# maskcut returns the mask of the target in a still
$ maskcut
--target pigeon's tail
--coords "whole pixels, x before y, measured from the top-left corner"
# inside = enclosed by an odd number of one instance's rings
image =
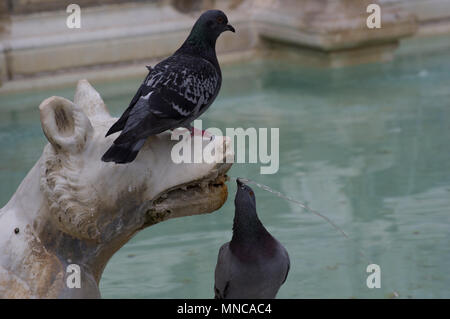
[[[112,125],[108,131],[105,136],[106,137],[112,134],[120,131],[124,129],[128,116],[129,111],[127,110],[126,110],[123,116]]]
[[[132,162],[136,157],[139,151],[145,143],[146,139],[141,139],[136,142],[120,144],[113,144],[102,157],[102,161],[107,162],[114,162],[117,164],[123,164]]]

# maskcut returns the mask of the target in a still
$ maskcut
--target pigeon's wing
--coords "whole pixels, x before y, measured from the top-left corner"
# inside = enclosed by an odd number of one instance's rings
[[[223,299],[227,297],[228,289],[230,284],[231,278],[231,263],[232,261],[231,252],[229,248],[229,243],[224,243],[226,244],[222,245],[219,251],[217,263],[215,270],[215,286],[214,284],[215,299]]]
[[[221,84],[220,75],[211,63],[201,58],[179,56],[176,60],[174,56],[156,65],[152,70],[151,74],[141,86],[139,98],[128,114],[127,119],[121,134],[116,140],[116,144],[126,143],[131,141],[148,137],[179,126],[184,123],[191,121],[201,114],[205,107],[209,106],[216,96]]]
[[[110,136],[109,135],[119,131],[123,130],[130,114],[133,108],[141,97],[143,92],[146,88],[145,82],[152,76],[152,68],[148,66],[146,66],[149,71],[144,81],[139,88],[132,99],[128,107],[121,116],[111,127],[106,134],[106,136]]]
[[[154,68],[154,75],[146,81],[146,85],[156,91],[151,103],[148,104],[151,110],[157,113],[160,118],[166,117],[176,119],[181,119],[192,116],[204,107],[210,105],[215,98],[220,88],[221,82],[220,70],[218,71],[213,64],[203,58],[195,57],[188,55],[175,55],[163,61]]]
[[[171,128],[176,122],[176,120],[169,118],[162,118],[158,117],[158,113],[149,108],[147,98],[150,99],[152,95],[151,91],[148,96],[141,97],[131,110],[127,119],[125,126],[120,135],[114,142],[116,144],[123,144],[142,139],[152,135],[158,134]]]

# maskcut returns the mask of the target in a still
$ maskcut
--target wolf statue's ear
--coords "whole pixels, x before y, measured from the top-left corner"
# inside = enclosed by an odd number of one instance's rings
[[[103,100],[100,95],[91,85],[87,80],[80,80],[78,82],[74,98],[74,104],[81,108],[85,114],[89,119],[94,126],[97,123],[102,124],[111,119],[112,119],[108,110]]]
[[[89,119],[81,107],[62,97],[52,97],[43,101],[39,107],[42,128],[51,146],[44,149],[43,158],[41,185],[48,200],[51,218],[60,230],[74,237],[92,240],[97,238],[99,234],[95,222],[96,217],[90,210],[89,196],[77,180],[80,169],[78,159],[82,159],[82,153],[93,134],[93,128]]]
[[[47,99],[42,102],[39,107],[41,123],[44,133],[48,140],[53,146],[57,152],[68,152],[74,154],[81,152],[83,150],[88,139],[91,136],[93,129],[90,121],[81,108],[65,98],[53,96]]]

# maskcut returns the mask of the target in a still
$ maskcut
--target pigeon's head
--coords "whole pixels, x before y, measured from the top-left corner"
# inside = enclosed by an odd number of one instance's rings
[[[201,15],[195,24],[192,30],[192,33],[198,36],[199,35],[206,37],[206,41],[207,40],[214,42],[220,34],[226,31],[230,31],[235,32],[235,28],[228,23],[228,19],[226,15],[222,11],[218,10],[208,10]]]
[[[256,202],[255,195],[252,189],[241,180],[242,179],[237,178],[236,180],[237,184],[237,190],[235,198],[235,206],[237,210],[242,211],[252,211],[256,210]]]

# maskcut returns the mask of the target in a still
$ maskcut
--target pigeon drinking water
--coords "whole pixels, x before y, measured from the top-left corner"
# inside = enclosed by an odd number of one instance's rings
[[[182,127],[188,128],[192,131],[191,122],[205,112],[215,99],[220,89],[222,79],[220,67],[217,58],[215,48],[216,40],[221,33],[228,30],[234,32],[234,28],[229,24],[226,16],[221,10],[210,10],[203,13],[195,23],[188,37],[179,49],[171,56],[149,69],[149,73],[133,98],[129,106],[118,120],[109,130],[105,136],[121,131],[120,135],[115,139],[113,144],[102,157],[104,162],[128,163],[133,161],[149,136],[155,135],[167,130]]]
[[[257,216],[255,196],[251,188],[237,179],[238,188],[235,199],[235,213],[232,240],[221,247],[218,255],[218,259],[215,271],[215,299],[238,299],[245,298],[250,299],[261,298],[265,299],[274,298],[287,277],[290,267],[289,255],[283,245],[268,232]]]

